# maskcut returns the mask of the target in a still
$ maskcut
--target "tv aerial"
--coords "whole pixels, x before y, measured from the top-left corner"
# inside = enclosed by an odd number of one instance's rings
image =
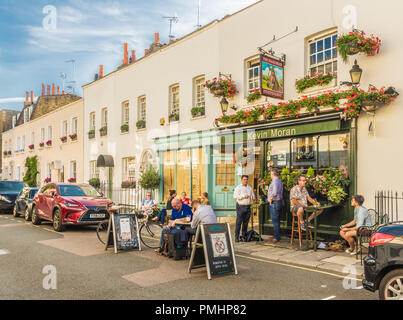
[[[170,40],[174,40],[175,36],[173,35],[172,34],[172,25],[173,23],[177,23],[179,20],[179,16],[178,18],[177,13],[175,13],[174,16],[163,16],[163,18],[168,19],[170,23],[169,34],[169,38]]]
[[[70,84],[67,88],[72,89],[72,93],[75,94],[75,90],[76,82],[75,78],[76,74],[76,61],[75,59],[71,59],[71,60],[64,61],[67,63],[72,63],[73,67],[73,76],[72,81],[66,82]]]
[[[62,72],[60,73],[60,77],[62,80],[62,88],[63,92],[65,88],[64,86],[65,80],[67,77],[66,73]]]

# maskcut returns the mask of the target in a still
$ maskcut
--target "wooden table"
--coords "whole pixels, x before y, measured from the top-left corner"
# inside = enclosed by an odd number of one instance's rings
[[[314,213],[314,237],[313,241],[314,251],[317,251],[317,213],[319,210],[323,210],[338,206],[339,205],[331,204],[330,205],[310,206],[308,206],[304,207],[304,211],[306,216],[306,220],[305,222],[307,230],[306,231],[306,245],[308,249],[309,247],[309,243],[308,232],[309,234],[308,225],[308,219],[309,213]]]

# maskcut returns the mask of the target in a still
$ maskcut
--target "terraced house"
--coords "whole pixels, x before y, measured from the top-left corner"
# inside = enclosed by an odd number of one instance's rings
[[[33,92],[31,92],[31,100],[28,100],[28,94],[22,110],[13,117],[12,128],[3,133],[3,179],[18,180],[22,181],[26,171],[25,162],[27,158],[37,156],[38,163],[37,168],[39,172],[36,182],[41,185],[48,181],[57,182],[83,182],[83,138],[82,131],[83,103],[81,97],[71,94],[60,93],[60,89],[56,91],[53,84],[51,93],[49,85],[46,95],[43,85],[42,95],[34,102]]]
[[[169,189],[186,192],[195,199],[206,190],[218,216],[235,216],[234,188],[240,181],[241,174],[247,174],[255,192],[263,199],[269,167],[274,166],[283,170],[287,183],[292,185],[292,172],[314,170],[314,177],[331,171],[344,182],[326,196],[337,200],[338,205],[319,217],[320,232],[337,235],[337,226],[353,217],[348,198],[358,192],[368,199],[368,207],[374,207],[375,190],[386,188],[399,190],[402,175],[398,167],[403,154],[398,133],[403,113],[399,100],[393,102],[401,88],[402,77],[399,71],[401,46],[395,39],[398,17],[403,5],[397,1],[386,5],[376,1],[300,1],[290,0],[279,2],[263,0],[221,20],[216,20],[189,34],[168,44],[160,44],[158,36],[142,58],[136,59],[134,50],[129,60],[129,48],[125,43],[122,63],[116,70],[104,76],[102,67],[96,80],[83,86],[85,146],[84,162],[86,181],[96,172],[97,159],[109,159],[109,169],[102,169],[101,179],[119,186],[124,179],[138,179],[139,174],[149,163],[159,169],[162,179],[159,191],[159,200],[166,200]],[[260,206],[259,222],[264,233],[271,228],[267,205]],[[281,217],[283,228],[291,229],[291,216],[287,205]],[[329,191],[317,184],[316,192],[323,195]],[[373,12],[383,13],[373,20]]]

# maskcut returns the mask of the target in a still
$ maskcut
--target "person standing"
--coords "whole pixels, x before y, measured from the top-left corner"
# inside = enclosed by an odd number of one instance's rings
[[[235,232],[235,241],[238,242],[240,241],[240,232],[242,226],[242,240],[245,240],[246,234],[251,212],[251,203],[255,200],[255,196],[252,189],[248,184],[248,175],[242,175],[241,180],[241,184],[236,187],[234,191],[234,195],[233,195],[236,200],[236,212],[237,214]]]
[[[280,217],[281,209],[283,205],[283,185],[279,177],[279,171],[275,168],[271,168],[271,177],[272,181],[269,187],[268,191],[267,200],[270,205],[269,208],[270,214],[274,229],[273,237],[272,242],[275,243],[279,242],[281,238],[280,221]]]

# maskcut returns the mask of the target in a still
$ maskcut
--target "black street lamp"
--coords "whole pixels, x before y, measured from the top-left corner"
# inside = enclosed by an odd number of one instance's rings
[[[350,74],[351,82],[346,81],[342,81],[341,80],[340,85],[344,85],[355,86],[359,85],[362,74],[362,70],[357,63],[357,61],[356,59],[352,68],[349,72]]]
[[[228,102],[225,97],[224,95],[220,102],[222,112],[224,115],[227,111],[229,103]]]

